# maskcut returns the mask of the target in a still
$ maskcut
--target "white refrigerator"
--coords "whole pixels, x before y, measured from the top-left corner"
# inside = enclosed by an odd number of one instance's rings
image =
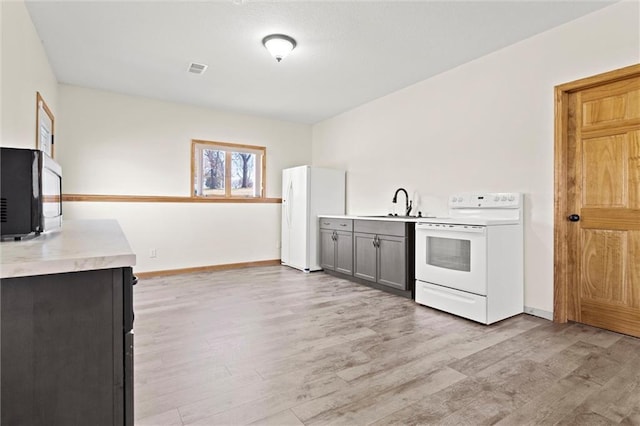
[[[307,272],[321,270],[319,256],[319,244],[318,215],[343,215],[345,211],[345,171],[307,166],[301,166],[283,170],[281,259],[281,264]]]

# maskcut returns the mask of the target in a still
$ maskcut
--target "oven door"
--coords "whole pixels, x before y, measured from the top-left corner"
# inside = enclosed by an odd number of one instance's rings
[[[415,278],[418,280],[484,296],[487,292],[486,226],[418,223],[415,230],[415,253],[416,257],[415,268]]]

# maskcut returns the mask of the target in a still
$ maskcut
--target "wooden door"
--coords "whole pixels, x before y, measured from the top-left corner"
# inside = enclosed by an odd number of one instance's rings
[[[571,320],[640,337],[640,69],[621,78],[620,74],[586,86],[564,92],[562,101],[566,108],[563,115],[565,124],[562,136],[564,140],[562,170],[556,170],[564,185],[555,196],[565,198],[556,202],[556,279],[566,279],[565,306],[566,318],[559,318],[556,311],[556,320]],[[556,299],[558,299],[558,282],[556,282]],[[555,310],[563,310],[556,303]],[[557,276],[563,270],[564,276]],[[565,264],[558,265],[559,260]]]

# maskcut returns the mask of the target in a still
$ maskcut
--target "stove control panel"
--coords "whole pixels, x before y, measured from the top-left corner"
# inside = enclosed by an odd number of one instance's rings
[[[449,207],[453,209],[460,208],[489,208],[493,209],[500,208],[520,208],[522,204],[522,199],[523,197],[521,193],[462,193],[449,196]]]

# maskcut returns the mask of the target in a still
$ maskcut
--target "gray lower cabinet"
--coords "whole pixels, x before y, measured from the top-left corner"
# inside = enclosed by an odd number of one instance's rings
[[[368,281],[375,282],[377,281],[377,249],[375,245],[375,235],[371,234],[358,233],[354,233],[354,276]]]
[[[407,290],[407,284],[406,267],[407,259],[407,243],[406,238],[402,237],[363,233],[356,233],[354,235],[354,276],[362,279],[402,290]]]
[[[337,272],[347,275],[352,275],[353,271],[353,244],[352,221],[339,219],[320,219],[320,264],[323,269]]]
[[[334,238],[335,231],[330,229],[320,229],[320,264],[323,269],[328,270],[335,270],[336,266],[336,250]]]
[[[336,237],[335,246],[336,250],[335,254],[336,264],[335,271],[352,276],[353,270],[353,236],[352,232],[336,231]]]
[[[406,238],[392,236],[378,235],[377,272],[377,283],[403,290],[407,289],[406,265],[407,247]]]
[[[328,272],[349,276],[351,280],[406,297],[414,298],[414,268],[415,262],[414,235],[415,223],[411,222],[329,218],[320,218],[320,248],[321,266]]]

